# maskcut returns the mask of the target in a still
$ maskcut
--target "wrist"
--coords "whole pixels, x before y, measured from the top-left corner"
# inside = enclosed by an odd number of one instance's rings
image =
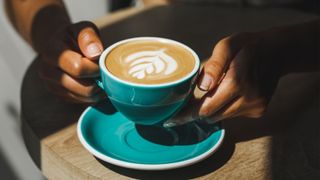
[[[319,29],[319,21],[311,21],[307,22],[293,25],[275,28],[268,31],[264,34],[265,38],[264,38],[268,45],[271,50],[276,52],[271,52],[273,55],[272,61],[277,66],[279,66],[280,76],[283,76],[292,73],[300,73],[313,71],[317,70],[317,61],[319,61],[318,51]]]

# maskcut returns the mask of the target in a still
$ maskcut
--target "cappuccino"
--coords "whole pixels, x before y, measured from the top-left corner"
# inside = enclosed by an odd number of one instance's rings
[[[178,44],[170,42],[158,40],[136,40],[119,45],[110,51],[110,53],[106,56],[105,63],[106,67],[110,73],[122,80],[140,84],[160,84],[173,82],[186,76],[193,71],[195,64],[196,64],[194,56],[184,47]]]

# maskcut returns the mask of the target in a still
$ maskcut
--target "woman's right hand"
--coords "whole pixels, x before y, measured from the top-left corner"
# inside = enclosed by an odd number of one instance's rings
[[[95,83],[93,78],[99,76],[99,72],[98,59],[103,50],[103,45],[98,34],[98,29],[92,22],[80,22],[79,23],[68,25],[56,31],[52,37],[48,37],[48,42],[46,42],[47,46],[42,48],[40,53],[42,61],[39,68],[39,72],[41,79],[43,79],[48,90],[52,93],[59,96],[65,100],[68,101],[80,103],[90,103],[95,102],[104,97],[104,94]]]

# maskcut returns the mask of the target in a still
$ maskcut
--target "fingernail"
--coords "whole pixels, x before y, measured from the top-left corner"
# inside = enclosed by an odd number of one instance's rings
[[[91,57],[95,57],[100,55],[102,51],[101,47],[96,43],[92,43],[87,46],[87,50]]]
[[[206,91],[208,91],[213,82],[213,81],[212,77],[208,74],[205,73],[200,84],[200,89]]]

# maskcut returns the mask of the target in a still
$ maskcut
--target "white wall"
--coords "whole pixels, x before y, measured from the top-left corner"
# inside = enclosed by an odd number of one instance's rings
[[[20,132],[20,121],[19,117],[20,111],[20,89],[23,76],[28,66],[36,55],[32,50],[18,35],[11,26],[6,17],[4,11],[4,2],[1,0],[0,9],[0,83],[1,81],[0,90],[0,175],[1,179],[9,179],[38,180],[43,178],[26,151]],[[107,10],[107,0],[65,0],[66,5],[73,21],[90,20],[104,15]]]

